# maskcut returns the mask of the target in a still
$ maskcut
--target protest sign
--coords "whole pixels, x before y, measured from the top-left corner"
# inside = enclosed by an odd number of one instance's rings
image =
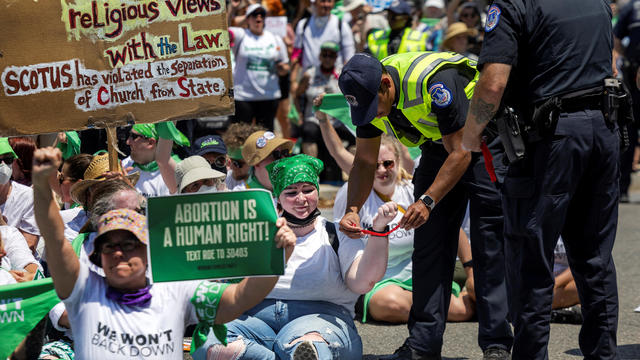
[[[0,359],[7,359],[24,338],[60,300],[56,295],[51,278],[9,285],[0,286],[0,334],[2,334],[2,341],[0,341]]]
[[[101,127],[112,127],[133,123],[144,123],[231,114],[233,107],[231,68],[229,62],[229,43],[224,0],[142,0],[122,2],[118,0],[92,1],[85,0],[29,1],[0,0],[0,89],[0,136],[41,133]]]
[[[287,37],[287,16],[270,16],[265,18],[265,29],[274,34],[283,38]]]
[[[147,211],[149,231],[149,261],[153,281],[158,282],[268,275],[280,275],[284,273],[284,250],[276,248],[274,238],[277,230],[275,224],[277,217],[271,194],[265,189],[204,194],[190,194],[149,198]]]

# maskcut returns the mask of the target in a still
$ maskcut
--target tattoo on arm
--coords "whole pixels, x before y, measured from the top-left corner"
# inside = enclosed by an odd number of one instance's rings
[[[491,103],[486,102],[479,98],[474,98],[472,102],[469,110],[474,117],[477,123],[481,125],[487,122],[492,119],[495,114],[497,110],[495,105]]]

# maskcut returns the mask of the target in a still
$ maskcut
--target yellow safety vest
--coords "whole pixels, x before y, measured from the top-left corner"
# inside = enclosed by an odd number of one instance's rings
[[[397,53],[402,53],[418,51],[426,51],[426,45],[429,34],[426,32],[405,28],[402,37]],[[381,60],[388,56],[388,48],[390,29],[386,29],[382,30],[377,30],[370,33],[367,39],[368,48],[372,55]]]
[[[396,106],[420,134],[419,138],[412,134],[406,134],[400,129],[394,127],[387,117],[376,118],[370,123],[388,134],[397,138],[400,142],[409,147],[416,147],[428,140],[435,141],[439,140],[443,137],[439,131],[437,117],[431,111],[432,98],[427,87],[430,78],[438,71],[443,68],[456,67],[471,80],[465,88],[465,95],[470,99],[478,79],[479,73],[476,69],[476,62],[462,55],[451,52],[412,52],[408,53],[391,55],[382,60],[383,65],[393,67],[398,71],[400,84],[398,90],[399,96]]]

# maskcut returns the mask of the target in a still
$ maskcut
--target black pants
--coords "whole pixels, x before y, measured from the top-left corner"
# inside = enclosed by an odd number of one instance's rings
[[[487,174],[482,154],[474,154],[470,165],[460,182],[437,204],[426,223],[415,231],[413,261],[413,302],[409,319],[409,335],[408,343],[411,347],[425,353],[435,355],[440,354],[448,311],[457,250],[459,232],[468,201],[470,205],[471,237],[479,329],[478,345],[484,350],[490,347],[499,347],[510,351],[513,339],[508,319],[507,289],[505,280],[503,222],[500,193]],[[442,145],[431,144],[423,146],[422,157],[413,179],[416,199],[431,185],[448,154]],[[489,145],[495,158],[493,162],[497,172],[503,175],[505,170],[502,160],[503,151],[498,139]]]
[[[553,137],[530,145],[527,157],[520,162],[510,166],[503,187],[503,204],[505,216],[505,227],[507,271],[511,295],[512,315],[515,334],[513,359],[548,359],[549,325],[554,283],[553,270],[553,253],[558,237],[562,235],[571,269],[579,292],[584,322],[579,335],[580,348],[585,359],[616,359],[616,335],[618,315],[618,301],[615,267],[611,253],[615,239],[618,213],[619,177],[619,139],[616,126],[606,124],[602,112],[595,109],[561,115]]]
[[[273,99],[275,100],[251,101],[235,101],[235,115],[231,118],[232,123],[241,122],[251,123],[255,117],[256,124],[261,125],[272,132],[274,128],[274,120],[280,99]]]

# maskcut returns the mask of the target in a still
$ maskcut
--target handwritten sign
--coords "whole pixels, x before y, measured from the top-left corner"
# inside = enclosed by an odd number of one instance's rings
[[[1,136],[52,132],[66,130],[153,122],[229,114],[233,108],[231,68],[229,62],[229,39],[226,22],[225,0],[139,0],[134,2],[71,0],[49,1],[24,1],[0,0],[3,10],[0,14],[0,130]]]

